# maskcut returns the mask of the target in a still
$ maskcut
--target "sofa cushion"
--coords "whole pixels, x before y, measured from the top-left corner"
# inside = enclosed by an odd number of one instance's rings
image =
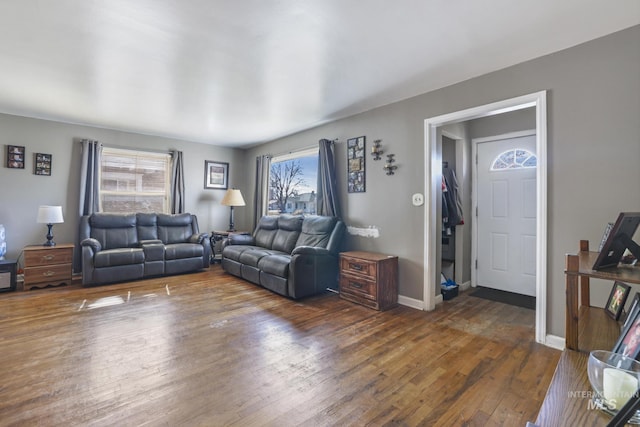
[[[154,240],[158,239],[157,224],[157,214],[153,213],[136,213],[138,239],[141,241],[146,240]]]
[[[254,248],[254,246],[246,245],[230,245],[224,247],[222,252],[223,258],[231,259],[231,260],[239,262],[240,256],[244,251],[249,250]]]
[[[121,248],[117,249],[113,249],[103,250],[95,254],[94,259],[94,264],[95,268],[120,266],[136,264],[142,264],[144,261],[144,256],[143,249],[139,248]]]
[[[303,221],[300,235],[294,247],[303,246],[309,246],[326,248],[333,230],[337,221],[337,217],[317,216],[306,216]]]
[[[245,251],[240,254],[238,261],[246,265],[257,268],[259,263],[260,259],[266,256],[274,254],[279,252],[271,250],[256,247]]]
[[[136,227],[136,218],[135,214],[124,214],[100,213],[92,215],[89,221],[91,226],[90,233],[90,237],[99,241],[103,250],[122,248],[130,248],[138,246],[138,241]]]
[[[288,277],[289,269],[289,265],[291,261],[291,256],[286,254],[273,254],[262,257],[259,261],[258,266],[260,270],[270,274],[285,278]]]
[[[295,247],[297,241],[302,227],[303,217],[299,215],[294,215],[282,214],[278,220],[278,229],[273,240],[271,248],[275,250],[290,254]]]
[[[259,221],[254,234],[255,241],[256,245],[264,248],[271,249],[272,247],[272,243],[278,229],[278,216],[263,216]]]
[[[166,244],[181,243],[187,242],[193,234],[192,221],[192,216],[188,213],[171,215],[167,214],[158,214],[157,222],[158,226],[158,238]]]
[[[165,245],[165,252],[164,256],[165,260],[172,260],[188,258],[201,257],[203,256],[204,250],[203,246],[199,244],[187,243],[176,243]]]

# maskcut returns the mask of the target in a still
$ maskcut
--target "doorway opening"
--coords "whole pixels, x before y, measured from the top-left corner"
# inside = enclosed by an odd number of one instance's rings
[[[547,141],[546,124],[546,90],[527,95],[431,118],[425,119],[425,201],[424,262],[425,267],[424,278],[423,301],[425,310],[434,310],[436,301],[436,291],[439,287],[439,261],[441,236],[438,235],[438,190],[437,185],[441,184],[442,162],[437,143],[441,133],[442,127],[466,121],[533,107],[535,108],[535,154],[537,158],[536,179],[535,187],[536,211],[535,227],[536,231],[535,247],[536,333],[536,341],[546,345],[546,279],[547,249],[546,245],[547,225],[547,179],[546,156]]]

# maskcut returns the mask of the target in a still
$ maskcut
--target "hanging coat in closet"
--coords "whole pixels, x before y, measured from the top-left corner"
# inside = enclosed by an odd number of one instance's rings
[[[442,192],[443,196],[443,206],[442,210],[443,224],[447,229],[464,223],[461,198],[458,189],[458,182],[454,170],[447,167],[443,168],[443,169],[443,178],[442,176],[443,188]]]

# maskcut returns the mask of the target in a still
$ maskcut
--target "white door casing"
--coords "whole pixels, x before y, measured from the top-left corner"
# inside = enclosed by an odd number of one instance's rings
[[[476,215],[473,219],[473,258],[477,263],[472,268],[472,285],[485,287],[532,296],[536,296],[536,184],[535,149],[536,143],[535,130],[472,140],[475,161],[473,167],[473,203]],[[520,164],[527,158],[526,165]]]
[[[423,291],[423,307],[426,311],[435,309],[436,295],[436,283],[440,286],[435,274],[436,258],[436,244],[440,239],[436,234],[437,205],[440,201],[436,199],[438,179],[442,172],[440,160],[437,151],[437,129],[442,126],[488,116],[535,106],[536,122],[536,154],[538,161],[536,187],[536,206],[537,211],[536,222],[536,329],[535,334],[537,342],[556,347],[556,337],[546,335],[547,301],[546,278],[547,274],[547,170],[546,166],[547,148],[547,125],[546,90],[509,99],[425,119],[424,123],[425,141],[425,172],[424,237],[423,262],[424,268]]]

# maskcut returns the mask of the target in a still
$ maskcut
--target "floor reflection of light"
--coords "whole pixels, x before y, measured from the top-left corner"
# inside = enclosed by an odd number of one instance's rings
[[[145,293],[130,292],[126,295],[100,298],[89,304],[85,303],[84,310],[87,338],[92,343],[88,361],[87,386],[91,402],[102,407],[112,403],[114,396],[120,401],[134,401],[145,392],[166,383],[167,379],[176,374],[171,355],[175,349],[171,331],[175,324],[172,302],[167,291],[168,287],[163,286],[155,292]],[[105,310],[90,310],[102,306]]]
[[[97,299],[96,301],[92,303],[87,305],[87,309],[93,309],[123,304],[126,302],[122,297],[118,296],[111,296],[109,297],[105,297]]]

